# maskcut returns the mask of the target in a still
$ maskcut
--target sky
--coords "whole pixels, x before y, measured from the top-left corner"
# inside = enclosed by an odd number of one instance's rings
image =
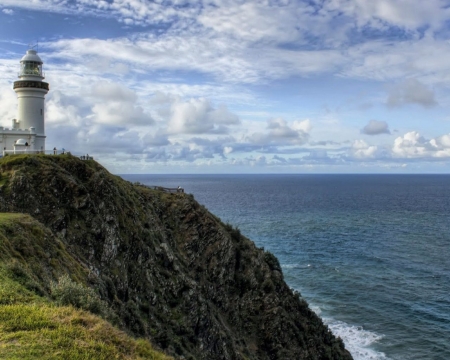
[[[89,154],[114,173],[450,173],[450,0],[266,0],[262,1],[216,0],[0,0],[0,125],[9,128],[17,113],[17,99],[11,85],[17,78],[21,58],[30,46],[37,44],[50,91],[46,97],[46,148],[64,148],[75,154]]]

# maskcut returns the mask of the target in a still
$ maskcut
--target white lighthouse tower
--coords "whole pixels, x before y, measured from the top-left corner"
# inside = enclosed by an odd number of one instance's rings
[[[41,57],[37,56],[37,51],[30,48],[20,62],[20,67],[19,80],[14,82],[14,89],[18,98],[18,108],[17,119],[12,119],[12,129],[5,129],[0,126],[0,146],[2,146],[4,151],[25,152],[36,152],[45,150],[45,127],[44,122],[45,106],[45,96],[49,90],[49,84],[43,81],[44,77]]]

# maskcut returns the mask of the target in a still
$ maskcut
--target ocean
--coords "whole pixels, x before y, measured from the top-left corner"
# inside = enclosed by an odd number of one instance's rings
[[[343,339],[347,348],[356,360],[377,359],[450,359],[450,175],[121,175],[127,180],[168,187],[182,187],[221,219],[239,228],[243,234],[278,257],[287,283],[301,294],[335,334]]]

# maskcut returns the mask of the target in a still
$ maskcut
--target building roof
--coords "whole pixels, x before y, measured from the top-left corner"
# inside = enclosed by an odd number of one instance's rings
[[[33,50],[31,49],[26,51],[28,52],[22,57],[21,62],[27,61],[31,61],[38,62],[42,64],[43,63],[41,59],[37,54],[36,50]]]

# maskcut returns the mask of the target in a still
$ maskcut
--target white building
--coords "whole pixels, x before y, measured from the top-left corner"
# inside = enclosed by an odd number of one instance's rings
[[[42,67],[43,63],[35,50],[29,49],[20,62],[21,66],[18,80],[14,82],[14,90],[17,94],[18,100],[18,108],[17,119],[12,119],[12,129],[0,127],[0,148],[3,148],[4,153],[21,152],[36,152],[45,151],[45,124],[44,120],[45,108],[45,96],[49,90],[49,84],[42,81],[44,78]]]

